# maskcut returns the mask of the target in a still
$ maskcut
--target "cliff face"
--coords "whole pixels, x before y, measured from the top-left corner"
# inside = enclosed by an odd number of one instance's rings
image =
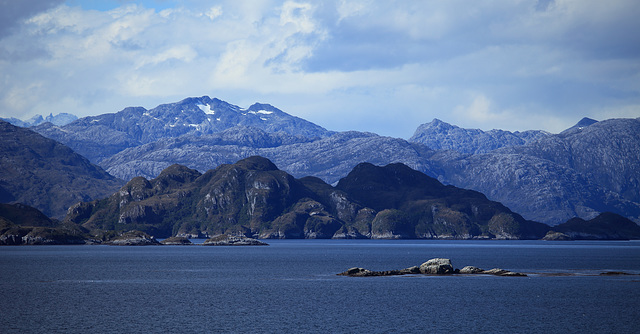
[[[118,192],[103,200],[80,204],[72,209],[65,221],[81,225],[90,230],[141,230],[159,237],[174,235],[189,236],[208,236],[220,234],[242,235],[263,238],[513,238],[541,238],[547,230],[542,224],[529,222],[498,203],[492,202],[479,193],[442,185],[436,180],[401,164],[379,167],[369,164],[360,164],[336,188],[315,177],[297,179],[279,169],[266,158],[251,157],[230,165],[222,165],[203,174],[183,166],[175,165],[165,170],[155,179],[134,178]]]

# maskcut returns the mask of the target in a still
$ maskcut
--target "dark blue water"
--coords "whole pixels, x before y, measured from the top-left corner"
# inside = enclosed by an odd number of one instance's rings
[[[0,247],[0,333],[45,333],[250,332],[264,333],[285,332],[396,333],[421,332],[484,332],[555,333],[578,332],[601,333],[637,333],[640,328],[640,276],[597,276],[599,272],[614,270],[640,274],[640,242],[448,241],[374,241],[301,240],[297,241],[271,241],[269,247],[213,247],[191,246],[135,247],[96,246],[46,246]],[[485,276],[409,276],[353,278],[334,275],[354,266],[377,270],[399,269],[419,264],[433,257],[451,258],[455,268],[471,265],[489,269],[494,267],[532,273],[569,273],[578,275],[556,277],[535,274],[525,278]]]

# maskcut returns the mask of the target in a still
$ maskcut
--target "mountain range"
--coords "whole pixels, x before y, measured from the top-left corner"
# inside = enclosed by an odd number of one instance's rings
[[[230,164],[253,155],[264,156],[294,177],[315,176],[334,186],[361,162],[383,165],[401,163],[437,179],[442,183],[483,192],[490,200],[501,202],[527,219],[556,225],[574,217],[592,219],[602,212],[610,211],[640,222],[639,175],[640,119],[618,119],[599,121],[585,119],[560,134],[552,134],[542,131],[511,132],[500,130],[485,131],[474,129],[462,129],[438,120],[420,126],[410,140],[380,136],[372,133],[354,132],[333,132],[285,113],[272,106],[258,103],[245,109],[205,96],[159,106],[150,110],[138,107],[125,109],[117,113],[83,118],[63,126],[47,123],[31,128],[43,135],[64,143],[117,177],[128,180],[140,175],[151,180],[172,164],[180,164],[203,173],[222,164]]]
[[[248,126],[260,129],[271,133],[282,132],[291,136],[314,139],[329,136],[332,132],[305,120],[289,115],[270,105],[257,103],[245,109],[214,98],[204,97],[188,98],[176,103],[164,104],[149,110],[141,107],[128,107],[117,113],[86,117],[63,126],[57,126],[47,122],[38,126],[34,130],[49,138],[53,139],[66,145],[95,163],[99,163],[104,159],[129,148],[155,142],[165,138],[174,138],[186,135],[195,137],[211,134],[215,134],[230,128],[240,126]]]
[[[71,208],[65,223],[80,225],[95,234],[102,230],[140,230],[159,237],[180,236],[212,236],[222,234],[242,235],[260,238],[358,238],[539,239],[549,230],[547,225],[526,220],[499,203],[490,201],[481,193],[444,185],[429,176],[401,164],[393,164],[381,167],[366,163],[359,164],[334,187],[315,177],[296,178],[278,168],[268,159],[255,156],[241,160],[234,164],[224,164],[203,174],[181,165],[173,165],[162,171],[157,178],[150,180],[140,177],[134,178],[118,191],[107,198],[79,204]]]
[[[63,126],[72,122],[78,119],[78,117],[72,114],[66,113],[60,113],[54,116],[51,112],[48,116],[44,117],[42,115],[38,114],[27,120],[21,120],[13,117],[7,118],[3,118],[2,120],[6,121],[16,126],[23,127],[27,127],[36,126],[48,122],[58,126]]]

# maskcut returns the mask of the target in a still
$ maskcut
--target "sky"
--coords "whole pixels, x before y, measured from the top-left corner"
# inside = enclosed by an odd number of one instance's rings
[[[256,102],[266,103],[334,131],[359,130],[408,139],[419,125],[437,118],[460,127],[517,131],[535,129],[558,133],[586,117],[597,119],[640,117],[640,0],[496,0],[492,1],[370,0],[301,1],[123,0],[0,0],[0,116],[26,119],[34,115],[67,112],[81,117],[119,111],[131,105],[148,108],[206,94],[245,108]]]

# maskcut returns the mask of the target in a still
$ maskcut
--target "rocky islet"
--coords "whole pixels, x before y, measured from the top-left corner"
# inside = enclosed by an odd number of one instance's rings
[[[433,258],[423,263],[419,266],[415,266],[400,270],[374,271],[362,268],[356,267],[351,268],[344,272],[336,274],[340,276],[359,277],[382,276],[391,276],[415,274],[430,275],[478,275],[476,274],[513,277],[526,277],[528,274],[510,271],[504,269],[496,268],[486,270],[472,266],[466,266],[461,269],[454,269],[450,259],[442,258]]]

